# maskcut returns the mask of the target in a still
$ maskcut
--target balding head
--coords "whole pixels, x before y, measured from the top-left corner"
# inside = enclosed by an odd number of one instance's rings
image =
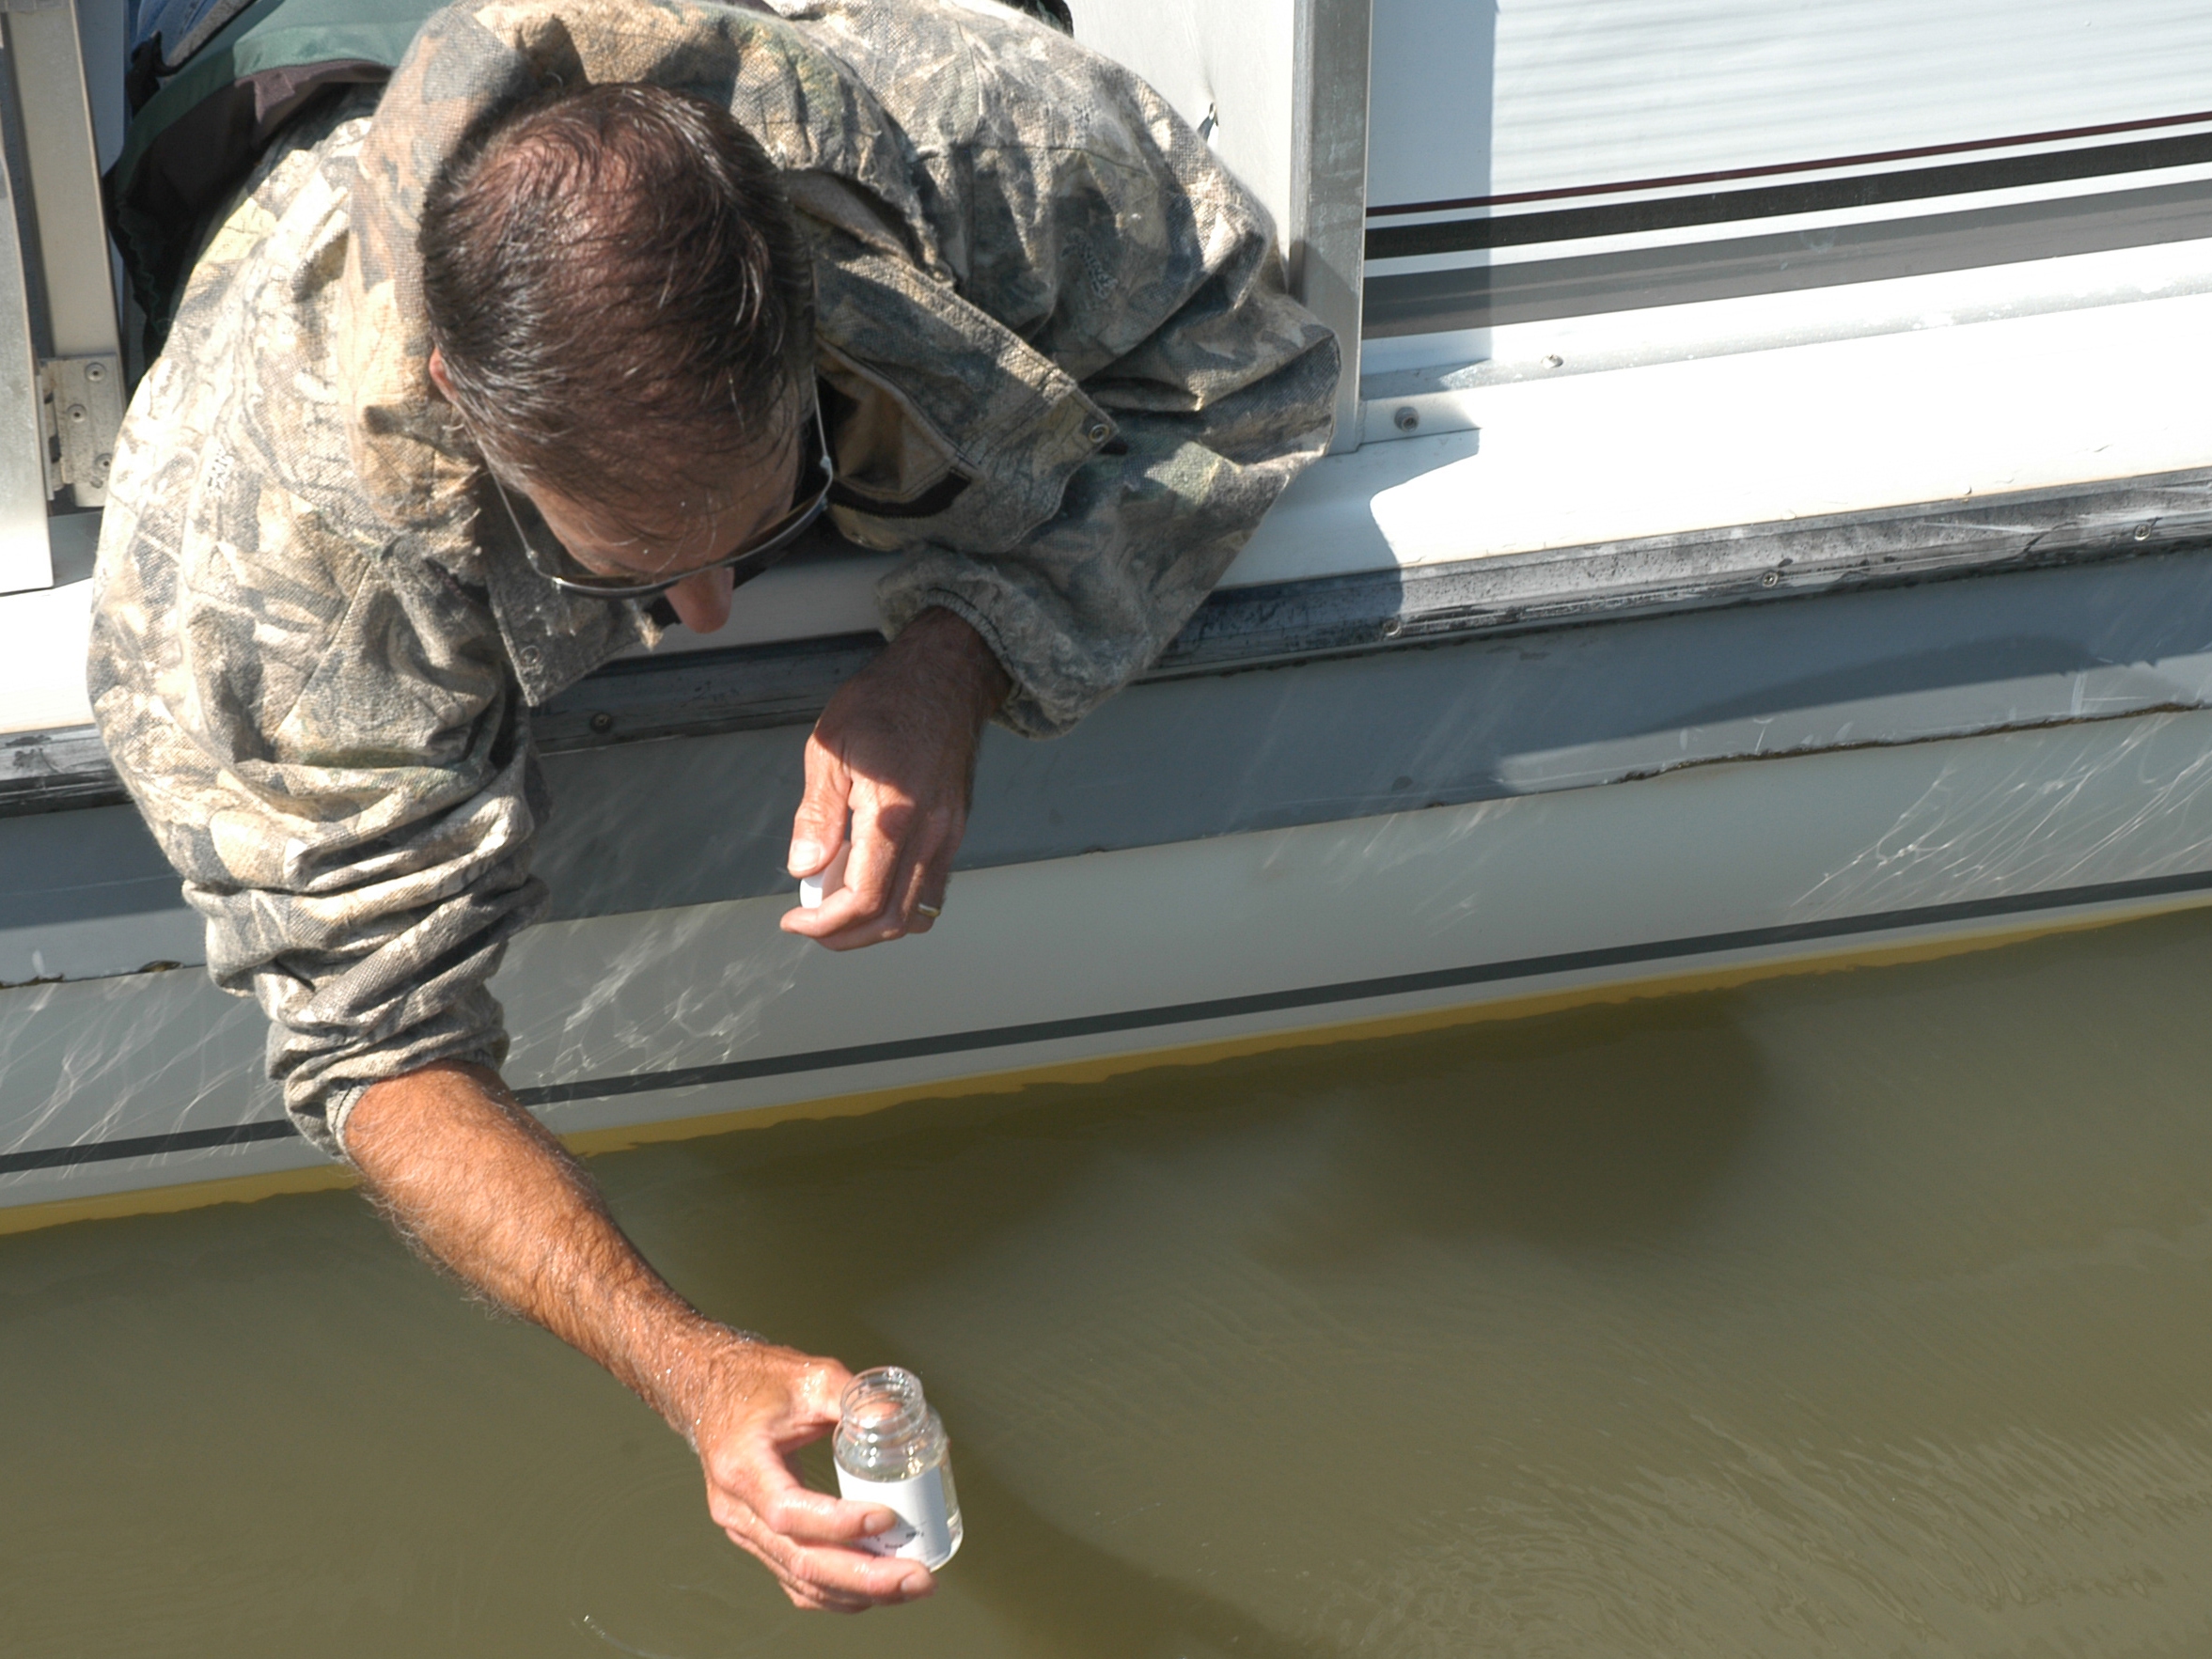
[[[505,114],[464,142],[430,187],[419,238],[431,329],[450,394],[496,473],[526,489],[544,488],[642,524],[715,511],[732,473],[786,446],[811,393],[811,267],[770,159],[725,110],[687,95],[643,85],[608,85],[544,95]]]

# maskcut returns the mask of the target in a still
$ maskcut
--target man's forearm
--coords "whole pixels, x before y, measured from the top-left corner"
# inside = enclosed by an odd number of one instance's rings
[[[840,1364],[749,1338],[706,1319],[662,1280],[616,1226],[586,1173],[486,1069],[442,1063],[369,1088],[346,1118],[345,1146],[395,1221],[424,1249],[490,1298],[534,1321],[601,1364],[667,1418],[700,1455],[711,1514],[735,1542],[761,1557],[797,1605],[849,1610],[930,1594],[933,1581],[918,1563],[863,1553],[864,1544],[895,1523],[889,1510],[806,1490],[791,1471],[791,1455],[833,1428],[847,1373]]]
[[[615,1224],[585,1170],[512,1099],[494,1072],[473,1066],[439,1065],[373,1087],[356,1103],[347,1121],[347,1149],[397,1225],[433,1257],[494,1302],[543,1326],[604,1367],[689,1437],[698,1423],[695,1380],[734,1338],[682,1300],[654,1273]]]

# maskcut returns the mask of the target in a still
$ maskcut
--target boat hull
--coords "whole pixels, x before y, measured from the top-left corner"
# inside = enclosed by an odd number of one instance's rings
[[[1911,952],[1944,950],[2212,901],[2212,712],[2186,711],[1697,766],[1644,779],[982,869],[961,874],[937,930],[885,948],[836,956],[778,931],[789,897],[770,896],[550,921],[518,938],[496,981],[514,1035],[508,1077],[549,1124],[585,1149],[1140,1065]],[[0,1227],[101,1210],[248,1194],[330,1168],[290,1127],[261,1072],[262,1017],[187,968],[0,991],[6,1115],[0,1121]]]

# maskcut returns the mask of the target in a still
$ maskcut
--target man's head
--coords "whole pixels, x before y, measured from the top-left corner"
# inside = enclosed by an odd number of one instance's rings
[[[463,142],[425,197],[420,243],[435,379],[470,428],[496,477],[529,495],[572,556],[591,569],[650,576],[691,569],[714,559],[789,507],[811,402],[811,266],[769,158],[723,109],[686,95],[645,85],[607,85],[545,94],[506,113]],[[701,576],[669,595],[693,626],[726,616],[729,584]]]

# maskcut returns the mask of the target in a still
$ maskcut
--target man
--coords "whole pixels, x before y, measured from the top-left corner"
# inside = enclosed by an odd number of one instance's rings
[[[431,18],[381,98],[354,92],[298,123],[212,233],[124,429],[103,537],[89,680],[113,758],[207,921],[211,972],[271,1014],[270,1066],[303,1133],[354,1166],[400,1229],[471,1284],[599,1360],[687,1437],[702,1460],[712,1514],[804,1606],[852,1609],[928,1593],[927,1572],[861,1548],[891,1516],[802,1489],[784,1460],[834,1424],[844,1369],[709,1321],[668,1289],[613,1225],[587,1175],[504,1089],[499,1007],[485,988],[507,941],[545,905],[528,853],[547,804],[531,752],[528,711],[669,619],[710,633],[729,617],[734,588],[824,509],[846,537],[906,556],[879,593],[890,647],[832,701],[811,738],[790,862],[796,875],[827,866],[852,830],[847,888],[784,925],[840,950],[927,930],[943,907],[981,724],[1056,735],[1145,665],[1171,639],[1286,482],[1326,442],[1334,341],[1286,296],[1264,215],[1149,88],[1046,27],[977,0],[792,0],[778,9],[692,0],[478,0]]]

